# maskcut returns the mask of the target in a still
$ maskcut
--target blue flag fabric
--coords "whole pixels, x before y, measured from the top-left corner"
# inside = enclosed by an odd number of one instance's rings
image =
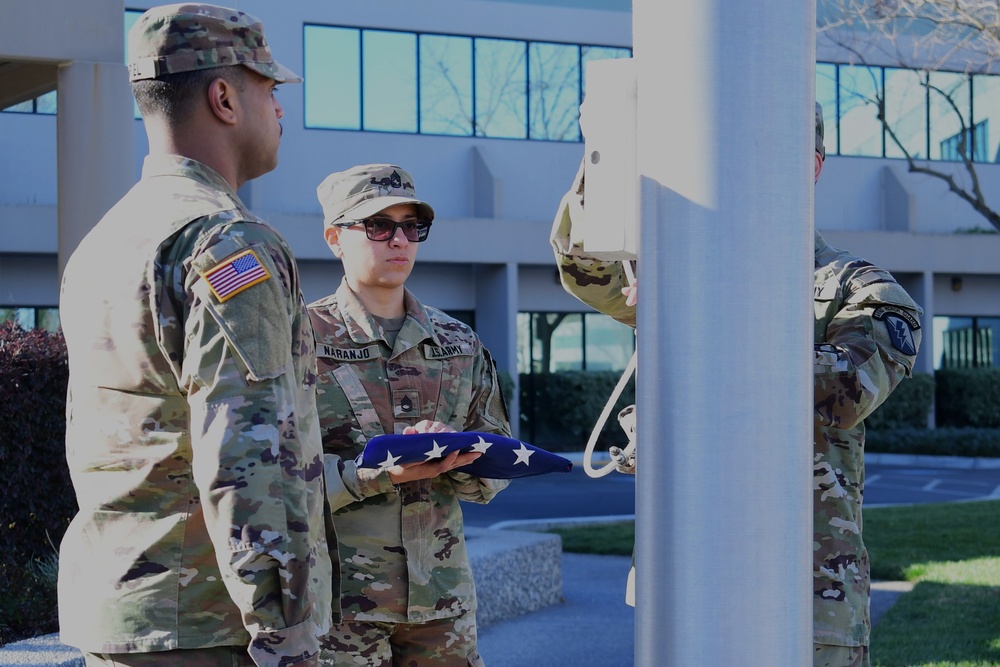
[[[510,479],[556,472],[570,472],[573,463],[563,457],[512,438],[490,433],[472,431],[465,432],[394,434],[376,436],[368,441],[364,450],[356,459],[356,465],[365,468],[386,468],[396,465],[424,462],[442,457],[454,451],[480,451],[483,455],[470,464],[456,469],[479,477],[497,479]]]

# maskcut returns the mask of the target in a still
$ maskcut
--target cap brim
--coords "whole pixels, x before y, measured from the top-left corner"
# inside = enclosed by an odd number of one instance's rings
[[[279,83],[301,83],[303,78],[279,63],[275,61],[269,63],[249,62],[250,61],[241,63],[256,72]]]
[[[426,218],[431,220],[435,217],[433,208],[425,202],[411,197],[386,195],[364,201],[347,211],[335,221],[328,221],[327,224],[338,224],[342,222],[356,222],[372,216],[392,206],[399,204],[412,204],[420,208]]]

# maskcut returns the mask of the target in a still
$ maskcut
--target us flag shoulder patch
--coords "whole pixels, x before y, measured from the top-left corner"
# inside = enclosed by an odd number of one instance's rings
[[[269,279],[271,275],[267,269],[263,266],[252,249],[248,249],[229,257],[202,274],[213,293],[221,303],[252,286]]]

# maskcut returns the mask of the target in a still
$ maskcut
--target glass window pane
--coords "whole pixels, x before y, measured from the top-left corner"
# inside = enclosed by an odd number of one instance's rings
[[[534,139],[565,141],[577,141],[580,135],[578,123],[580,96],[579,46],[542,43],[530,43],[529,48],[529,107],[530,111],[529,138]]]
[[[973,319],[968,317],[956,317],[936,316],[933,321],[934,349],[934,370],[972,367],[973,331]]]
[[[420,49],[420,133],[472,136],[472,38],[429,35],[421,35],[419,39]]]
[[[914,158],[927,159],[926,137],[927,119],[926,89],[918,72],[911,70],[886,68],[885,73],[885,103],[887,124],[910,156]],[[904,153],[890,136],[886,136],[886,156],[896,158],[905,157]]]
[[[530,313],[520,312],[517,315],[517,365],[519,374],[527,374],[532,372],[532,363],[533,359],[531,330],[532,316]]]
[[[545,320],[547,326],[539,327],[536,320],[536,336],[549,335],[548,370],[552,372],[574,370],[583,370],[583,344],[582,313],[561,314],[539,314],[539,318]]]
[[[23,113],[33,113],[34,109],[34,100],[27,100],[27,101],[12,105],[3,109],[4,112]]]
[[[824,132],[824,145],[827,155],[836,155],[838,143],[838,127],[836,121],[836,97],[837,93],[836,74],[836,65],[824,63],[818,63],[816,67],[816,99],[823,108]]]
[[[57,112],[57,91],[51,91],[36,98],[36,113],[42,114],[55,115]]]
[[[313,128],[350,129],[361,129],[360,29],[306,25],[304,31],[304,41],[305,49],[304,64],[305,126]]]
[[[977,364],[982,367],[1000,367],[1000,318],[977,317],[976,322],[976,336],[978,347]]]
[[[126,10],[124,16],[124,26],[126,51],[125,58],[127,64],[128,53],[128,34],[129,32],[143,12],[135,10]],[[141,119],[141,114],[137,103],[133,99],[133,115],[135,119]]]
[[[527,138],[526,113],[527,103],[525,61],[526,42],[522,41],[476,38],[475,43],[475,110],[476,136],[503,138]]]
[[[976,75],[973,79],[973,117],[975,124],[975,148],[974,159],[983,162],[1000,162],[1000,76],[984,75]]]
[[[632,355],[635,345],[634,329],[599,313],[586,313],[585,317],[586,335],[586,370],[591,371],[623,371]]]
[[[61,325],[58,308],[53,307],[49,308],[41,308],[37,309],[37,317],[36,326],[49,332],[54,332],[58,331]]]
[[[839,107],[840,151],[841,155],[882,157],[883,153],[882,136],[882,125],[877,116],[876,94],[881,88],[881,68],[871,67],[839,66]]]
[[[930,77],[930,120],[930,158],[934,160],[961,160],[963,155],[971,155],[971,144],[966,140],[963,148],[962,124],[968,126],[971,116],[969,112],[969,92],[970,86],[968,77],[962,74],[946,72],[931,72]]]
[[[416,35],[411,33],[365,30],[363,34],[363,91],[364,129],[415,133],[417,129],[416,78],[417,67],[416,54]]]

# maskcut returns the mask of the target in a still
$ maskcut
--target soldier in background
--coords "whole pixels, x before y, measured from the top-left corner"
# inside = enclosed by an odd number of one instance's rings
[[[322,663],[340,666],[427,665],[478,666],[475,588],[467,554],[459,500],[487,503],[510,481],[485,479],[455,470],[479,457],[479,453],[455,453],[423,463],[382,469],[358,468],[354,461],[369,439],[380,434],[474,431],[511,435],[508,418],[493,360],[471,327],[419,302],[404,285],[413,268],[418,244],[427,239],[434,215],[432,207],[416,198],[412,175],[396,165],[371,164],[331,174],[316,189],[324,214],[324,236],[334,255],[342,261],[345,277],[335,293],[308,306],[316,336],[319,373],[318,404],[326,463],[328,496],[337,529],[343,576],[342,621],[323,639]]]
[[[332,568],[335,535],[327,536],[322,456],[316,409],[314,343],[294,260],[286,241],[245,207],[235,192],[244,183],[276,168],[283,110],[273,96],[276,84],[302,80],[273,60],[259,20],[236,10],[197,3],[154,7],[139,18],[128,37],[128,65],[134,93],[145,121],[150,148],[140,180],[81,242],[64,272],[60,308],[69,354],[67,455],[80,510],[67,531],[60,553],[59,598],[61,641],[82,649],[88,665],[283,666],[317,664],[319,636],[330,627],[339,580]]]
[[[870,663],[870,565],[862,534],[862,506],[864,483],[864,421],[912,371],[921,337],[920,308],[889,273],[845,251],[828,246],[819,232],[815,231],[814,316],[814,530],[813,603],[814,667],[868,667]],[[570,239],[573,217],[583,215],[585,184],[582,166],[570,191],[563,198],[552,229],[551,240],[563,287],[583,302],[634,328],[637,284],[627,285],[623,265],[586,256]],[[822,108],[816,104],[815,179],[817,183],[825,160]]]

